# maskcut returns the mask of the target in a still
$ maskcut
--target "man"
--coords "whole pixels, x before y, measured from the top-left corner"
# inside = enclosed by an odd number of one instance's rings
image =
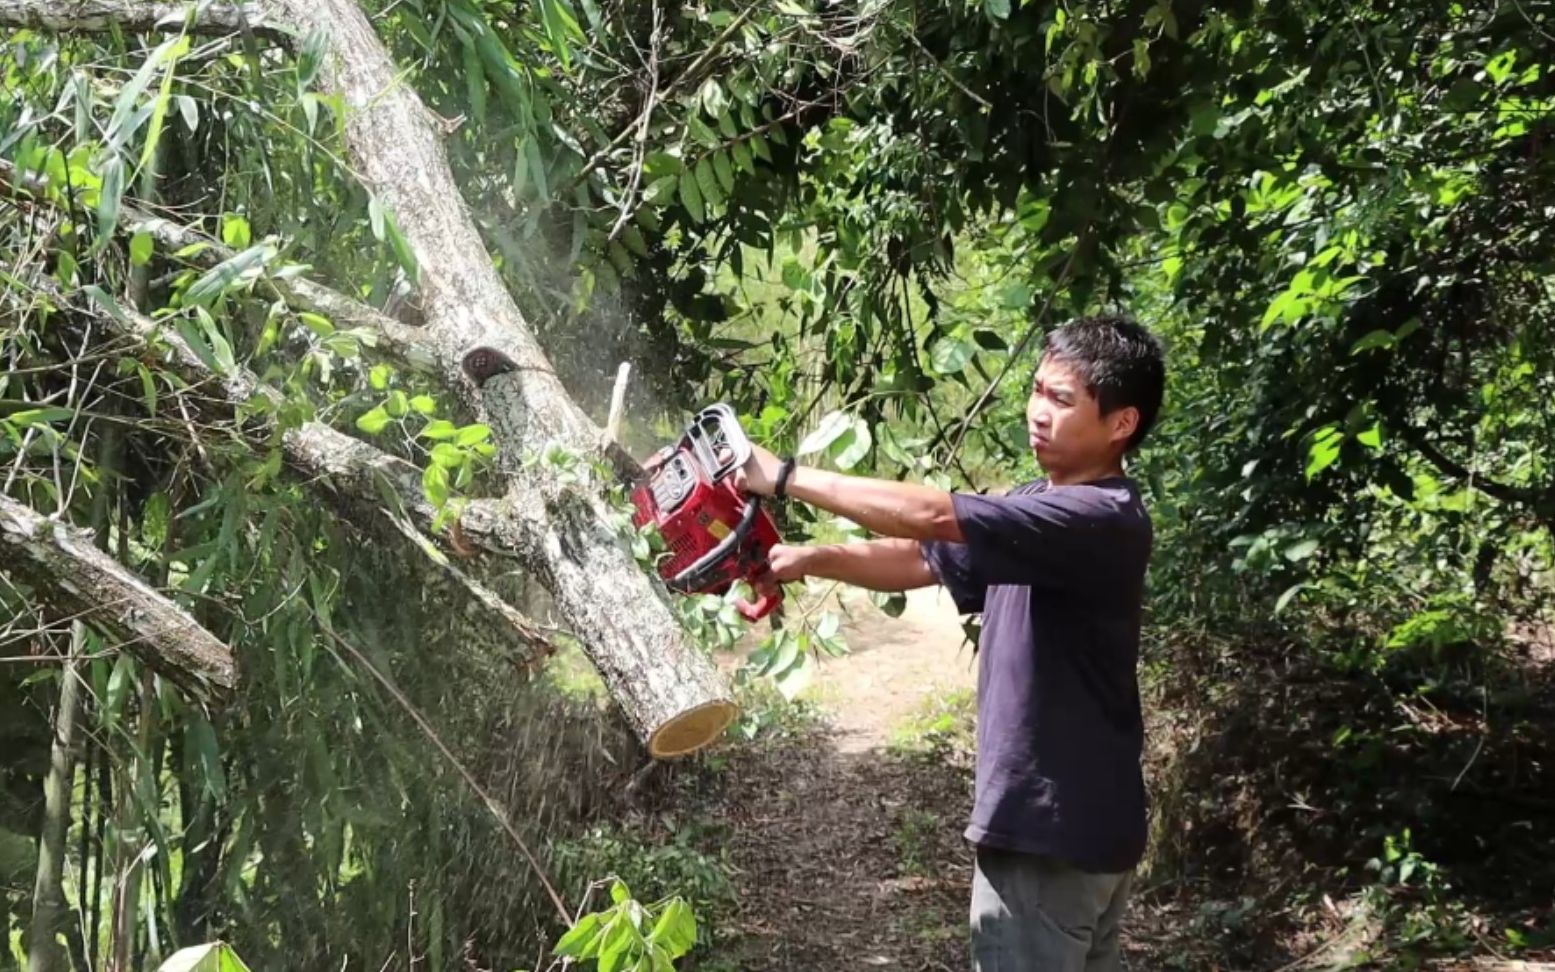
[[[981,613],[975,805],[966,835],[976,848],[971,907],[973,972],[1104,972],[1122,968],[1118,933],[1131,878],[1146,843],[1146,800],[1140,764],[1143,730],[1136,674],[1144,579],[1152,542],[1152,526],[1135,484],[1124,475],[1123,457],[1143,440],[1159,413],[1165,379],[1162,346],[1146,329],[1122,317],[1076,319],[1050,335],[1033,380],[1027,413],[1030,446],[1047,476],[1002,496],[947,493],[920,485],[855,477],[793,465],[758,447],[740,474],[744,488],[757,494],[787,496],[842,516],[887,539],[844,545],[775,547],[767,586],[815,575],[885,592],[944,584],[962,613]]]

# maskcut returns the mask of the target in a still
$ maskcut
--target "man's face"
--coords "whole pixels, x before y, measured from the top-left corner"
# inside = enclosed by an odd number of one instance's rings
[[[1098,465],[1113,460],[1133,430],[1138,412],[1131,408],[1118,409],[1110,416],[1101,416],[1098,402],[1072,368],[1063,362],[1045,357],[1036,372],[1027,409],[1028,441],[1039,463],[1050,473],[1091,471]]]

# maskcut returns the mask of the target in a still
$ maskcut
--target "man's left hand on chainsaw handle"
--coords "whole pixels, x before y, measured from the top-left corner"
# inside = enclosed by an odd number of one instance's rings
[[[740,491],[766,497],[774,495],[782,461],[768,450],[753,443],[751,447],[751,455],[742,467],[735,472],[734,484]]]

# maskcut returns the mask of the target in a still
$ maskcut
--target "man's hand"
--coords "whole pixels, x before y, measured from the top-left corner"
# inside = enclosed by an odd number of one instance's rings
[[[768,568],[751,581],[759,595],[776,595],[781,584],[802,580],[807,574],[807,564],[815,548],[800,545],[776,544],[768,550]]]
[[[761,496],[773,496],[782,461],[771,452],[760,446],[752,444],[750,457],[742,467],[735,472],[734,484],[740,491]]]
[[[806,567],[809,555],[813,548],[797,545],[777,544],[769,549],[769,567],[772,578],[779,583],[784,583],[801,580],[807,575]]]

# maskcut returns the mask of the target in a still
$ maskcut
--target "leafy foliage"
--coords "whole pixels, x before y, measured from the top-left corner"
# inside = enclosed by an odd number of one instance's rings
[[[401,0],[367,5],[405,74],[448,130],[445,143],[492,255],[573,392],[598,410],[620,359],[638,365],[629,444],[656,447],[691,404],[732,400],[756,440],[845,469],[969,488],[1000,486],[1035,472],[1022,443],[1021,391],[1043,330],[1072,313],[1124,305],[1170,339],[1173,375],[1166,421],[1134,464],[1158,522],[1150,664],[1193,688],[1200,717],[1261,711],[1240,681],[1268,661],[1227,643],[1279,646],[1290,678],[1336,679],[1354,711],[1326,704],[1295,737],[1318,739],[1343,773],[1319,777],[1357,822],[1315,825],[1311,859],[1349,867],[1386,848],[1375,875],[1402,948],[1427,949],[1430,928],[1459,927],[1441,817],[1397,835],[1411,785],[1367,782],[1405,733],[1376,725],[1420,703],[1515,728],[1533,716],[1512,634],[1546,626],[1555,516],[1555,312],[1548,213],[1555,196],[1547,4],[1178,4],[1155,0],[703,4]],[[592,705],[521,681],[510,652],[453,617],[435,577],[344,530],[284,473],[278,437],[314,418],[356,431],[424,469],[423,489],[451,520],[493,460],[489,432],[424,376],[379,359],[371,333],[289,307],[276,284],[306,272],[414,325],[419,269],[389,210],[353,177],[341,144],[346,106],[317,90],[322,37],[283,57],[242,36],[200,37],[175,25],[158,38],[9,33],[0,67],[0,155],[37,193],[0,200],[6,371],[0,378],[0,452],[6,493],[99,530],[109,549],[235,646],[247,682],[236,714],[210,717],[93,634],[77,645],[90,726],[75,822],[77,955],[95,961],[116,938],[149,960],[223,933],[258,964],[334,965],[406,940],[439,967],[471,940],[486,958],[528,961],[527,940],[555,941],[519,857],[344,645],[390,676],[527,821],[564,831],[608,803],[623,742]],[[164,353],[100,341],[101,320],[146,313],[224,377],[246,368],[282,394],[224,416],[166,367]],[[60,671],[16,664],[0,680],[28,756],[0,806],[0,837],[37,833],[34,796]],[[564,945],[621,964],[675,960],[686,920],[661,903],[616,902]],[[835,616],[797,617],[755,649],[749,669],[792,707],[821,656],[841,649]],[[682,601],[687,628],[708,647],[728,648],[741,633],[727,598]],[[0,591],[8,655],[46,629],[23,591]],[[578,456],[525,456],[586,489],[600,479]],[[129,922],[113,917],[110,874],[136,857]],[[155,230],[169,220],[194,223],[208,240],[174,249]],[[830,536],[840,525],[787,510],[789,536]],[[1483,758],[1463,771],[1465,785],[1520,785]],[[747,734],[798,709],[776,705],[741,724]],[[955,719],[923,728],[929,745],[960,731]],[[152,218],[122,233],[125,213],[150,206]]]

